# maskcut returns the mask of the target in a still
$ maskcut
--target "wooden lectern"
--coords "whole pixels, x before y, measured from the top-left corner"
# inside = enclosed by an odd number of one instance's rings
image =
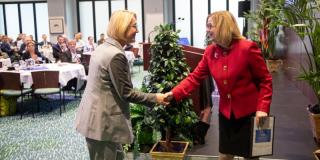
[[[150,55],[150,51],[151,43],[142,43],[143,55],[143,68],[144,70],[148,70],[151,56]]]
[[[211,97],[211,93],[213,90],[213,86],[211,77],[207,77],[200,85],[199,88],[195,89],[191,94],[190,98],[192,98],[195,112],[199,115],[200,115],[201,111],[208,106],[212,106]],[[183,49],[184,55],[186,59],[187,64],[191,67],[191,71],[193,71],[201,59],[204,52],[204,49],[183,45]],[[143,56],[144,70],[148,70],[150,62],[151,55],[150,54],[150,48],[151,44],[149,43],[142,43],[143,49]]]

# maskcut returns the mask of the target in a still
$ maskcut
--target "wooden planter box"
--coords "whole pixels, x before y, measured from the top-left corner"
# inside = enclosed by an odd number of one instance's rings
[[[150,152],[150,154],[152,158],[152,160],[183,160],[185,157],[186,153],[189,143],[189,142],[176,141],[172,141],[173,147],[174,145],[173,150],[176,152],[168,152],[162,151],[163,149],[163,144],[165,144],[165,141],[159,141],[153,146]]]
[[[320,160],[320,149],[317,150],[313,152],[313,153],[315,157],[316,160]]]
[[[315,140],[319,145],[320,142],[320,114],[314,114],[312,113],[308,110],[309,117],[312,129],[313,136]]]
[[[283,63],[283,61],[281,60],[266,60],[266,64],[268,69],[270,73],[273,72],[278,72],[280,69]]]

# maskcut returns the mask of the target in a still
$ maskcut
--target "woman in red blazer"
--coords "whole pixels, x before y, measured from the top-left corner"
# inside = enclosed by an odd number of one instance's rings
[[[167,95],[169,100],[173,97],[177,102],[189,95],[190,92],[196,88],[203,79],[210,75],[214,77],[220,94],[219,119],[219,150],[220,154],[219,159],[233,159],[234,155],[241,156],[248,158],[254,158],[249,155],[250,145],[250,120],[252,116],[261,117],[267,116],[269,112],[272,95],[272,77],[268,71],[260,50],[255,43],[242,37],[239,30],[235,19],[231,13],[227,11],[219,11],[209,15],[207,19],[207,32],[214,43],[207,47],[202,59],[192,73],[170,92]]]

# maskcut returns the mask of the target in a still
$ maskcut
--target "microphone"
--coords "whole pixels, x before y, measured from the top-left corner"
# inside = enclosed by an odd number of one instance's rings
[[[178,17],[178,21],[176,23],[179,21],[183,21],[185,19],[182,17]]]
[[[185,20],[186,19],[182,17],[178,17],[176,21],[172,22],[171,25],[172,25],[175,30],[176,28],[176,24],[180,22]]]
[[[153,33],[157,30],[154,29],[148,33],[148,43],[151,43],[150,37],[152,33]]]

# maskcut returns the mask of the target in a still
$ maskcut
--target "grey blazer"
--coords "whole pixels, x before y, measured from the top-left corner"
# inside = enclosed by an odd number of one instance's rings
[[[132,128],[130,118],[129,102],[151,105],[157,102],[155,94],[145,93],[133,89],[129,67],[128,63],[121,45],[116,40],[109,38],[106,42],[96,48],[96,49],[92,54],[89,67],[89,74],[87,78],[87,84],[76,115],[75,126],[77,131],[87,138],[102,141],[111,141],[117,143],[125,144],[132,143],[133,137]]]

